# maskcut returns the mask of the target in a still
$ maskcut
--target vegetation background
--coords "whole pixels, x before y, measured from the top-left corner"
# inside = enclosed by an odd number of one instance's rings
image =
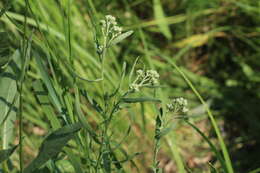
[[[23,82],[23,92],[22,103],[23,117],[19,120],[18,116],[10,120],[10,124],[1,125],[1,149],[5,147],[4,141],[8,141],[12,144],[17,144],[19,140],[19,125],[22,125],[23,141],[23,161],[26,166],[36,155],[39,147],[45,136],[56,129],[53,118],[59,111],[73,115],[73,81],[68,64],[73,65],[73,71],[81,76],[94,79],[99,77],[100,73],[99,65],[95,47],[95,30],[92,26],[98,26],[99,20],[108,14],[115,16],[125,31],[133,30],[134,34],[108,51],[105,65],[106,89],[112,91],[120,79],[123,63],[127,63],[126,71],[130,72],[131,66],[137,57],[141,57],[137,68],[145,67],[158,70],[160,77],[160,83],[163,87],[159,95],[165,103],[169,98],[182,97],[188,99],[190,121],[198,127],[217,147],[219,142],[206,113],[200,101],[178,71],[170,64],[175,63],[188,78],[210,106],[227,146],[235,172],[240,173],[259,171],[260,165],[260,84],[260,0],[254,0],[115,0],[48,0],[28,1],[29,5],[24,0],[2,1],[0,3],[1,10],[0,25],[0,57],[1,73],[8,69],[8,62],[18,49],[22,49],[29,44],[24,43],[25,37],[31,39],[32,58],[28,63],[28,71]],[[120,116],[116,116],[111,126],[114,136],[119,139],[124,137],[130,125],[131,130],[121,147],[127,153],[142,152],[123,166],[130,172],[147,172],[151,171],[154,128],[154,120],[157,113],[155,105],[148,103],[139,103],[127,108]],[[220,166],[206,141],[191,127],[184,123],[178,123],[174,130],[163,139],[161,149],[159,153],[160,166],[168,173],[173,172],[180,172],[180,165],[184,165],[186,172],[210,172],[210,162],[216,169]],[[0,115],[4,115],[6,105],[10,104],[8,97],[14,97],[17,89],[15,83],[2,80],[0,84]],[[81,108],[88,118],[90,124],[94,129],[100,119],[87,101],[83,99]],[[100,101],[101,89],[98,84],[78,81],[78,87],[87,91],[94,98]],[[73,168],[66,157],[60,156],[57,160],[56,165],[61,172],[74,172]],[[12,156],[12,170],[16,171],[19,167],[19,154],[18,149]],[[46,81],[50,81],[58,98],[63,101],[59,109],[59,103],[55,101]],[[152,95],[151,90],[145,90],[140,94],[147,95]],[[48,64],[45,73],[41,68],[41,63]],[[22,73],[11,68],[15,74]],[[80,164],[84,164],[85,159],[81,158]],[[26,27],[23,26],[26,15]],[[127,82],[122,85],[127,88]],[[49,104],[43,104],[43,99]],[[14,115],[18,111],[12,110]],[[0,123],[4,118],[0,116]]]

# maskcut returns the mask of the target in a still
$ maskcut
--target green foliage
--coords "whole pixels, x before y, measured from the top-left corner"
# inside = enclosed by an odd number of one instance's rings
[[[0,122],[2,133],[1,133],[3,144],[2,143],[3,149],[7,149],[12,142],[13,140],[13,135],[14,125],[16,118],[18,102],[18,96],[17,85],[16,81],[18,80],[20,71],[21,71],[21,56],[19,51],[17,50],[12,56],[10,61],[4,71],[1,73],[0,78],[0,111],[1,109],[0,116]]]
[[[18,146],[13,146],[13,147],[8,149],[2,150],[0,150],[0,163],[8,159],[13,153],[17,147]]]
[[[260,96],[259,79],[259,43],[259,15],[260,3],[255,0],[220,1],[214,0],[186,0],[120,1],[67,0],[63,1],[46,0],[42,1],[27,1],[0,1],[0,131],[0,148],[8,152],[8,162],[2,162],[0,171],[17,172],[20,168],[16,165],[28,165],[28,160],[32,160],[32,153],[41,143],[42,135],[56,133],[57,129],[62,129],[78,122],[83,129],[76,135],[72,132],[67,135],[58,135],[62,141],[57,147],[46,138],[42,145],[46,154],[39,153],[36,160],[41,161],[33,161],[35,172],[149,172],[151,164],[154,172],[165,171],[171,167],[170,171],[181,172],[234,172],[249,172],[257,172],[259,167],[259,102]],[[164,110],[169,99],[183,96],[190,102],[188,115],[162,116],[158,107]],[[138,82],[131,88],[135,78],[135,71],[141,69],[156,69],[160,75],[160,85],[140,87]],[[98,22],[111,13],[118,18],[116,26],[123,26],[123,29],[111,27],[114,33],[106,32],[102,36],[102,27]],[[14,142],[12,133],[20,137],[20,149],[9,158],[10,148]],[[17,62],[16,58],[22,60],[18,68],[12,68]],[[165,166],[163,160],[171,160]],[[19,120],[14,116],[19,111]],[[64,147],[70,139],[69,147]],[[15,78],[10,78],[10,72]],[[18,108],[18,98],[21,102]],[[201,158],[202,162],[195,162]]]
[[[65,126],[54,131],[44,139],[39,150],[39,152],[36,158],[25,168],[24,173],[28,173],[32,172],[38,168],[39,168],[46,162],[50,159],[52,158],[62,151],[62,149],[67,143],[70,140],[74,137],[76,132],[78,132],[81,128],[81,124],[77,123],[76,124],[68,125]]]

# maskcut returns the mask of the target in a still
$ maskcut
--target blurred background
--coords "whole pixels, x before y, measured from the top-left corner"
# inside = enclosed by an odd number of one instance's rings
[[[26,13],[24,1],[12,0],[14,1],[2,0],[0,4],[1,8],[8,6],[6,14],[0,17],[0,32],[8,33],[0,36],[1,66],[5,62],[3,57],[8,56],[21,46],[23,22],[25,13],[28,17],[28,33],[34,31],[33,37],[34,49],[41,54],[45,54],[51,57],[56,72],[64,75],[58,80],[62,86],[69,89],[72,82],[62,61],[68,59],[70,49],[76,67],[75,71],[82,76],[94,78],[99,76],[94,40],[94,28],[105,15],[110,14],[117,18],[120,26],[125,30],[134,30],[133,35],[110,50],[105,64],[109,77],[107,87],[111,89],[120,78],[120,73],[123,62],[127,62],[129,70],[138,55],[141,59],[138,68],[144,67],[155,69],[160,73],[160,82],[164,87],[162,97],[166,99],[180,96],[188,99],[191,117],[194,123],[202,131],[216,144],[216,136],[200,102],[178,72],[168,63],[169,59],[180,67],[210,106],[217,121],[229,151],[234,168],[236,173],[244,173],[260,168],[260,41],[260,0],[115,0],[67,0],[61,1],[55,0],[29,1],[31,10]],[[208,162],[214,163],[215,158],[205,141],[191,128],[185,124],[179,124],[171,135],[166,137],[159,155],[161,165],[167,173],[178,172],[174,156],[171,152],[173,146],[179,152],[186,168],[192,172],[207,172],[209,169]],[[126,130],[128,126],[125,120],[129,120],[132,126],[132,131],[124,148],[129,152],[136,151],[146,153],[138,156],[135,160],[140,172],[149,172],[151,161],[151,152],[154,121],[155,111],[154,106],[141,104],[134,106],[126,112],[126,116],[119,116],[113,127],[116,135],[121,136],[120,132]],[[40,78],[34,60],[32,60],[26,83],[26,94],[24,106],[25,115],[24,130],[28,136],[25,140],[28,160],[34,156],[34,151],[39,145],[39,140],[47,133],[50,126],[46,121],[46,116],[33,91],[32,83]],[[97,97],[101,94],[95,89],[99,87],[83,83],[80,85]],[[72,45],[67,43],[69,33]],[[145,93],[151,93],[148,89]],[[92,112],[90,116],[96,116]],[[95,125],[95,117],[92,121]],[[66,19],[70,16],[70,20]]]

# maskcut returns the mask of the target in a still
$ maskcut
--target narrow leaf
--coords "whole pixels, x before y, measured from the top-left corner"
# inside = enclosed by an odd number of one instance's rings
[[[133,32],[132,30],[129,31],[124,33],[120,35],[113,40],[111,42],[112,45],[114,45],[120,42],[130,36]]]
[[[111,173],[111,164],[110,153],[107,149],[106,151],[102,153],[103,165],[103,167],[106,173]]]
[[[0,32],[0,39],[1,37],[0,42],[0,67],[1,67],[8,63],[8,62],[11,58],[12,57],[8,55],[10,55],[10,50],[8,34],[7,32]]]
[[[80,90],[80,93],[88,100],[91,105],[96,111],[102,115],[103,115],[103,111],[101,107],[97,102],[95,99],[91,98],[87,91],[85,90]]]
[[[62,105],[58,96],[56,92],[52,82],[48,74],[46,67],[44,66],[42,58],[40,57],[38,53],[35,52],[34,55],[39,72],[41,75],[43,81],[46,86],[49,93],[50,98],[53,103],[54,106],[56,107],[60,114],[63,114],[62,107]]]
[[[148,102],[161,102],[161,100],[153,98],[146,97],[142,97],[140,98],[123,98],[122,97],[121,102],[128,103],[133,103]]]
[[[44,88],[41,80],[37,80],[33,82],[33,87],[35,95],[37,100],[41,106],[48,119],[50,122],[51,126],[53,129],[57,129],[61,127],[60,123],[57,116],[55,116],[48,94],[48,91]]]
[[[4,124],[3,125],[2,133],[3,149],[5,149],[9,148],[9,144],[11,141],[13,132],[14,122],[16,118],[17,108],[14,106],[17,106],[18,102],[17,101],[17,87],[16,82],[18,79],[17,73],[18,75],[20,71],[21,62],[20,59],[20,54],[18,50],[17,50],[12,57],[12,59],[8,65],[6,69],[0,76],[0,125]]]

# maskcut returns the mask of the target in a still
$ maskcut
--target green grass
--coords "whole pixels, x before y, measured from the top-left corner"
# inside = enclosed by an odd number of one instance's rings
[[[258,86],[260,81],[259,72],[260,61],[258,60],[260,39],[259,28],[259,19],[260,2],[247,0],[231,1],[204,0],[184,1],[156,0],[150,1],[138,0],[108,1],[74,0],[55,1],[51,0],[39,1],[26,1],[0,1],[0,73],[0,159],[1,163],[0,172],[74,172],[78,173],[89,172],[161,172],[222,172],[226,173],[241,172],[257,172],[260,166],[259,155],[259,112],[258,104],[260,91]],[[136,77],[135,71],[139,69],[154,69],[160,73],[160,87],[156,88],[152,87],[142,88],[141,92],[132,92],[128,87]],[[100,22],[108,13],[116,17],[125,34],[109,43],[109,36],[102,35]],[[165,114],[166,104],[174,97],[183,97],[188,99],[190,112],[185,116]],[[160,109],[165,110],[161,114]]]

